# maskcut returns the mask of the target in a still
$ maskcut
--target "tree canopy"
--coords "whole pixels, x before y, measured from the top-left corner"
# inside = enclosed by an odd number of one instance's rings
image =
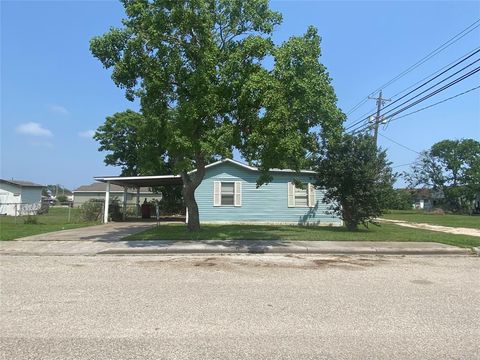
[[[477,194],[480,194],[480,142],[473,139],[463,139],[459,140],[444,140],[436,143],[428,150],[423,152],[413,166],[410,172],[404,174],[411,187],[417,187],[419,186],[431,188],[442,193],[445,198],[446,205],[450,210],[463,212],[471,210],[471,206]]]
[[[259,167],[263,172],[257,183],[269,182],[268,169],[274,167],[300,169],[306,166],[307,160],[306,154],[317,150],[319,136],[335,137],[341,131],[344,115],[337,109],[336,98],[326,69],[320,62],[320,39],[315,28],[309,27],[303,36],[294,36],[278,46],[273,43],[271,36],[275,27],[281,23],[281,15],[269,8],[267,0],[151,0],[123,0],[126,16],[122,28],[112,28],[108,33],[91,39],[91,52],[107,68],[111,68],[114,84],[125,89],[128,100],[139,98],[142,112],[165,151],[163,159],[171,161],[173,172],[182,175],[183,195],[189,211],[189,230],[199,229],[198,210],[193,193],[204,177],[206,163],[213,159],[230,156],[235,148],[250,163]]]
[[[392,188],[395,178],[389,163],[386,159],[386,151],[378,149],[372,137],[368,135],[353,135],[345,134],[340,141],[325,144],[321,152],[317,167],[318,177],[318,185],[326,189],[324,201],[330,204],[334,213],[340,215],[348,230],[355,230],[361,224],[368,228],[368,223],[375,223],[375,219],[388,207],[392,192]]]
[[[119,166],[122,170],[122,176],[149,175],[154,175],[169,174],[172,170],[171,165],[166,157],[166,151],[163,140],[156,133],[156,127],[149,126],[149,122],[142,114],[131,110],[127,110],[107,117],[105,122],[96,131],[94,139],[100,143],[99,151],[107,151],[104,161],[106,165],[115,166]]]

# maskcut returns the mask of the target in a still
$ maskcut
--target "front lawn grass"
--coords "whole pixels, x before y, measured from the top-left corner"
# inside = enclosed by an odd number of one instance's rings
[[[401,220],[409,222],[422,223],[445,226],[456,227],[460,227],[480,229],[480,216],[460,215],[448,214],[442,215],[434,214],[420,210],[392,210],[388,213],[382,215],[382,218],[396,220]]]
[[[70,208],[70,221],[68,218],[68,213],[69,209],[66,207],[51,207],[48,212],[49,213],[34,216],[37,220],[37,224],[25,224],[24,219],[28,218],[25,216],[18,216],[15,224],[15,217],[11,216],[0,216],[0,240],[11,240],[27,236],[50,232],[94,225],[96,223],[83,221],[80,214],[80,209],[76,208]]]
[[[373,225],[366,229],[361,228],[357,231],[351,232],[344,227],[320,227],[269,225],[202,225],[199,232],[192,233],[188,232],[185,224],[161,224],[142,233],[135,234],[125,238],[124,240],[297,240],[320,241],[403,241],[418,242],[422,241],[435,242],[464,247],[480,246],[480,238],[471,236],[455,235],[425,230],[407,228],[392,224],[382,224],[378,227]]]

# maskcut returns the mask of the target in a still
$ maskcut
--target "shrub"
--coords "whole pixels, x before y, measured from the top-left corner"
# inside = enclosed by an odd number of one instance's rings
[[[375,219],[381,215],[389,202],[395,177],[386,158],[386,151],[378,149],[375,143],[369,135],[349,135],[345,134],[342,139],[331,143],[325,143],[319,156],[317,169],[318,179],[317,185],[326,189],[323,201],[330,204],[334,213],[340,215],[348,230],[356,230],[360,223],[366,227],[371,223],[375,223]]]
[[[81,205],[81,215],[83,220],[88,221],[97,221],[101,218],[104,202],[103,200],[94,199],[90,199],[90,200]]]
[[[68,201],[68,197],[65,195],[58,195],[56,199],[58,203],[67,203]]]
[[[24,220],[24,224],[38,224],[38,220],[37,217],[30,215],[28,215]]]
[[[96,199],[91,199],[83,204],[82,203],[81,209],[82,219],[89,222],[92,221],[98,221],[102,218],[103,214],[104,200]],[[109,208],[109,218],[114,221],[120,221],[122,218],[122,214],[120,210],[120,206],[118,198],[113,198],[110,203]]]

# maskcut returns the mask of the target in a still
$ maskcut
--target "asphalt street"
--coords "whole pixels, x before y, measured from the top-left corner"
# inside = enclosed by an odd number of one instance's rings
[[[238,254],[234,255],[120,256],[0,256],[1,296],[1,351],[4,359],[357,359],[480,359],[480,258],[471,256],[330,256]]]

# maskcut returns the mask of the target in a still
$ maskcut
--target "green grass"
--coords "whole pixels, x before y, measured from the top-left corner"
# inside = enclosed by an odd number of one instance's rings
[[[471,228],[480,229],[480,216],[458,215],[447,214],[445,215],[438,215],[418,210],[392,210],[391,212],[382,216],[384,219],[401,220],[410,222],[423,223],[445,226]]]
[[[55,231],[83,227],[93,225],[96,223],[82,221],[80,214],[80,209],[76,208],[70,208],[70,222],[68,222],[68,208],[60,207],[52,207],[47,214],[44,214],[35,216],[37,220],[38,224],[24,224],[25,216],[17,217],[16,222],[14,216],[0,216],[0,240],[11,240],[22,237]]]
[[[200,232],[196,233],[189,233],[184,224],[162,224],[158,227],[155,227],[144,232],[127,237],[126,240],[250,240],[280,240],[355,241],[404,241],[417,242],[421,241],[436,242],[463,247],[480,246],[480,238],[471,236],[455,235],[431,231],[407,228],[392,224],[383,224],[379,227],[371,226],[367,229],[360,229],[354,232],[349,232],[343,227],[315,227],[260,225],[202,225]]]

